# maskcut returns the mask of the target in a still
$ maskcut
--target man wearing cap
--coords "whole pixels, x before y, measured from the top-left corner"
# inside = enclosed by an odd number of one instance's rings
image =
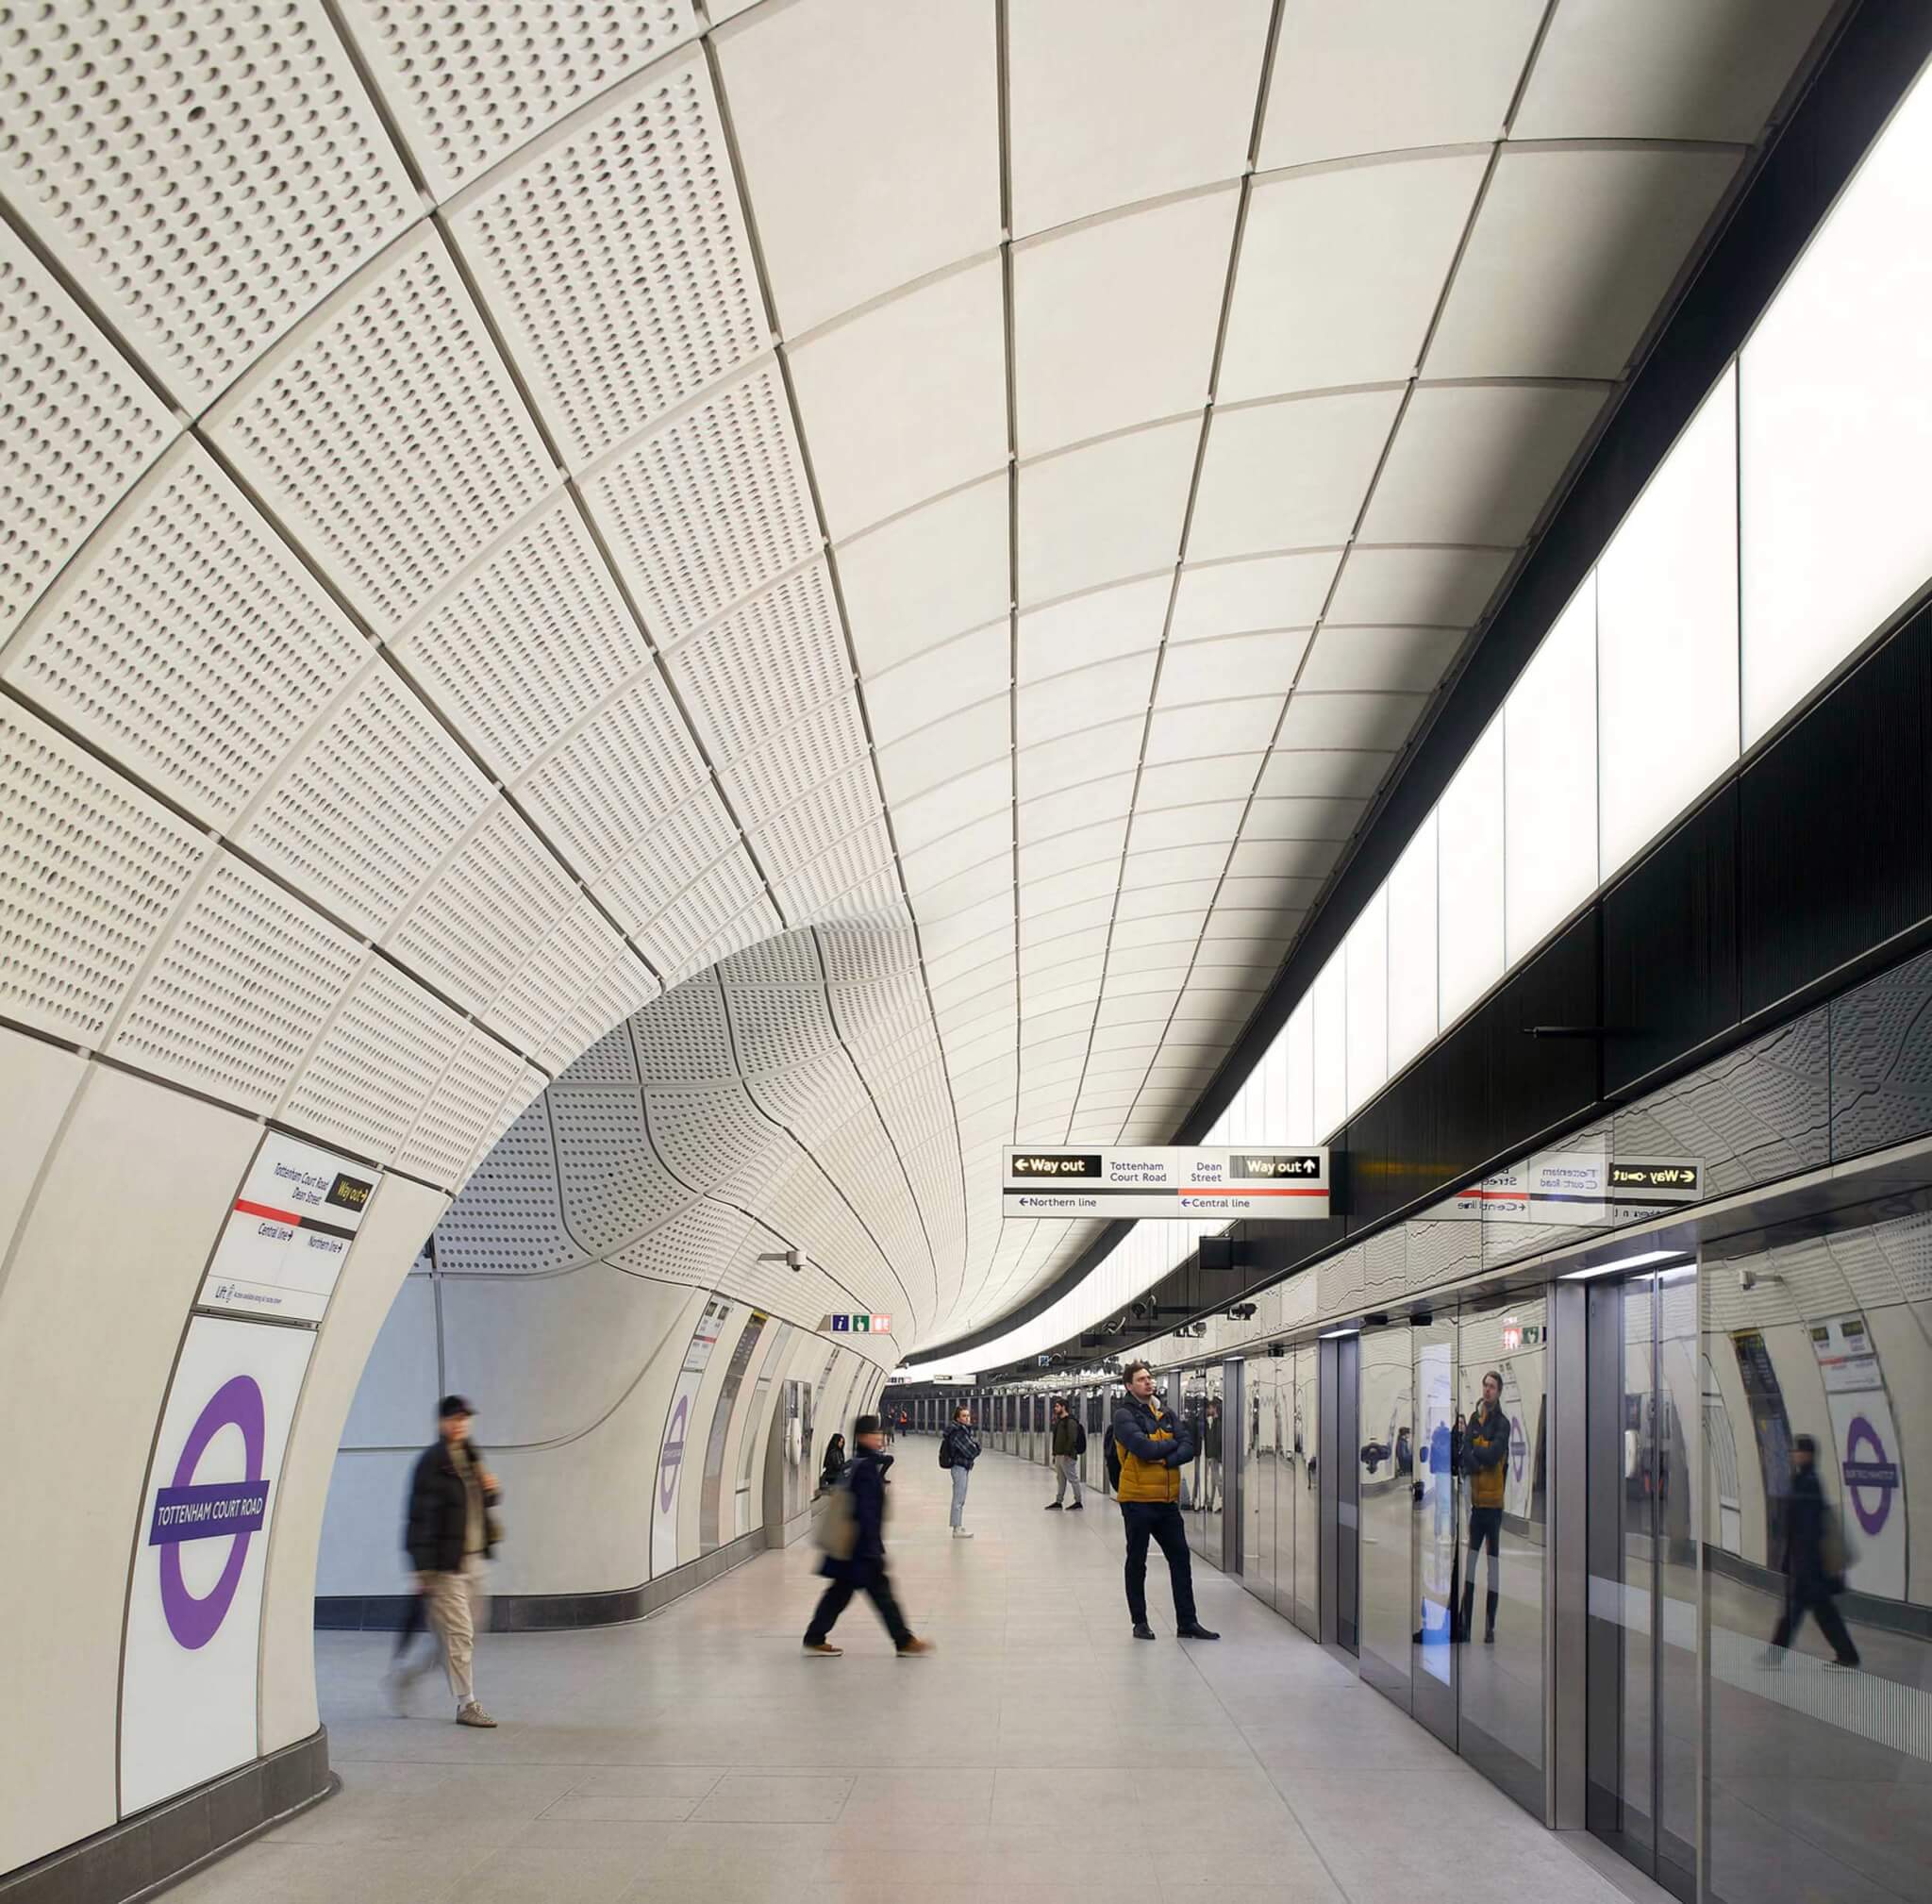
[[[468,1435],[474,1410],[465,1397],[451,1394],[439,1403],[440,1439],[419,1457],[410,1482],[405,1542],[430,1622],[443,1642],[446,1668],[459,1725],[492,1729],[498,1723],[481,1709],[475,1696],[473,1672],[475,1606],[483,1562],[493,1554],[492,1511],[499,1497],[497,1482]],[[398,1668],[391,1682],[397,1704],[412,1675]]]

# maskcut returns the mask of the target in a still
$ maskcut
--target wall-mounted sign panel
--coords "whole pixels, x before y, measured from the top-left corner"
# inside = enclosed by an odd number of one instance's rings
[[[286,1321],[321,1321],[381,1173],[281,1133],[268,1132],[227,1217],[197,1304],[200,1309]]]
[[[849,1313],[828,1313],[823,1316],[819,1328],[820,1332],[890,1334],[891,1329],[891,1314],[853,1312]]]
[[[246,1320],[199,1315],[192,1318],[170,1387],[135,1542],[121,1700],[121,1795],[125,1816],[258,1757],[258,1659],[264,1571],[289,1429],[316,1337],[310,1329],[253,1327]]]
[[[1183,1219],[1220,1223],[1248,1216],[1270,1219],[1325,1218],[1330,1214],[1329,1154],[1324,1146],[1257,1146],[1250,1148],[1015,1146],[1008,1151],[1002,1211],[1007,1218],[1076,1217]]]
[[[705,1304],[678,1374],[667,1417],[652,1504],[651,1568],[654,1579],[677,1566],[677,1503],[685,1458],[695,1428],[692,1418],[706,1369],[731,1311],[731,1304],[714,1296]]]
[[[1471,1186],[1454,1199],[1454,1214],[1496,1223],[1529,1223],[1583,1226],[1634,1222],[1700,1199],[1704,1193],[1701,1161],[1695,1159],[1641,1157],[1609,1158],[1595,1151],[1553,1151],[1536,1154]]]

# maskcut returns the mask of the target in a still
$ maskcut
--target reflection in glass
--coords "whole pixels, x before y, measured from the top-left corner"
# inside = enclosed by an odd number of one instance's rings
[[[1415,1628],[1412,1528],[1416,1512],[1409,1331],[1405,1326],[1370,1330],[1360,1338],[1357,1477],[1360,1537],[1360,1653],[1362,1676],[1406,1710],[1409,1708],[1412,1643]]]
[[[1462,1415],[1462,1595],[1457,1621],[1460,1640],[1459,1748],[1505,1790],[1540,1814],[1543,1806],[1544,1721],[1543,1600],[1547,1512],[1544,1461],[1548,1353],[1546,1300],[1539,1296],[1468,1311],[1460,1321],[1457,1360],[1458,1411]]]
[[[1319,1635],[1319,1390],[1317,1347],[1310,1343],[1295,1349],[1293,1362],[1291,1461],[1284,1466],[1283,1480],[1292,1480],[1292,1512],[1288,1518],[1293,1529],[1292,1578],[1294,1620],[1309,1636]],[[1277,1495],[1277,1528],[1284,1521]],[[1278,1559],[1278,1568],[1287,1556],[1284,1546]]]

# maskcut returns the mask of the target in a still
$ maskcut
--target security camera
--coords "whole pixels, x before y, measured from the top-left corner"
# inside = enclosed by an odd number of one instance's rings
[[[1749,1266],[1740,1266],[1737,1274],[1740,1292],[1749,1293],[1764,1285],[1785,1282],[1785,1278],[1779,1275],[1762,1273]]]
[[[1224,1312],[1229,1321],[1244,1322],[1253,1318],[1257,1312],[1257,1304],[1235,1304]]]
[[[785,1253],[785,1260],[790,1269],[796,1273],[802,1271],[806,1265],[806,1260],[802,1251],[794,1246],[787,1249]]]

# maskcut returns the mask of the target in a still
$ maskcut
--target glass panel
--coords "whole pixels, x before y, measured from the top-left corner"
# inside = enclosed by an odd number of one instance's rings
[[[1279,1359],[1264,1356],[1247,1361],[1243,1377],[1247,1420],[1243,1441],[1241,1490],[1243,1522],[1242,1579],[1248,1590],[1265,1602],[1273,1603],[1275,1578],[1275,1478],[1279,1450],[1278,1395],[1275,1372],[1284,1364]]]
[[[1535,1297],[1466,1311],[1460,1322],[1457,1359],[1461,1410],[1466,1419],[1462,1442],[1463,1497],[1467,1507],[1462,1580],[1458,1736],[1461,1754],[1536,1813],[1543,1811],[1543,1603],[1546,1513],[1545,1483],[1546,1301]]]
[[[1455,1689],[1457,1648],[1452,1645],[1458,1580],[1459,1536],[1456,1473],[1460,1445],[1456,1392],[1455,1328],[1450,1323],[1414,1325],[1411,1330],[1415,1478],[1417,1494],[1417,1646],[1412,1680],[1415,1715],[1452,1745],[1456,1743]]]
[[[1360,1651],[1362,1677],[1407,1711],[1409,1707],[1411,1664],[1416,1628],[1412,1532],[1416,1512],[1409,1331],[1405,1326],[1373,1330],[1360,1338],[1358,1487],[1360,1546]]]
[[[1932,1222],[1908,1213],[1877,1225],[1796,1240],[1704,1267],[1705,1482],[1701,1501],[1708,1615],[1706,1891],[1721,1904],[1885,1904],[1925,1896],[1932,1848],[1932,1537],[1911,1521],[1914,1484],[1923,1508],[1932,1482]]]
[[[1294,1350],[1293,1405],[1291,1423],[1294,1482],[1291,1521],[1293,1536],[1293,1618],[1310,1637],[1319,1635],[1319,1496],[1318,1493],[1319,1417],[1318,1351],[1312,1344]],[[1277,1526],[1283,1518],[1277,1505]]]

